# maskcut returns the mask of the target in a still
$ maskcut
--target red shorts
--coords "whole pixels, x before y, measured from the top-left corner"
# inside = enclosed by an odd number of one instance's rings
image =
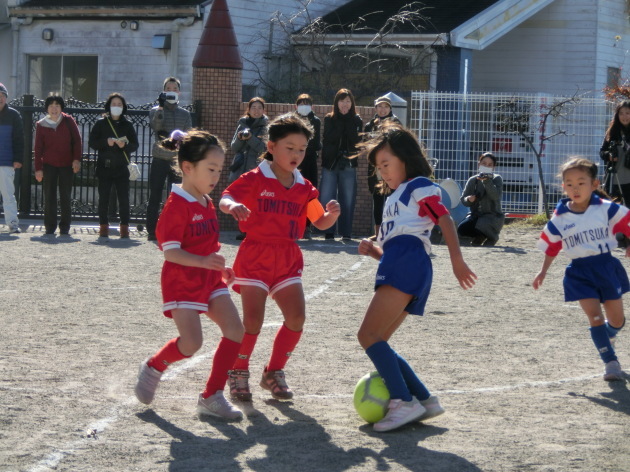
[[[265,290],[273,297],[276,292],[292,284],[301,283],[301,275],[304,267],[302,252],[295,241],[265,241],[251,240],[246,238],[241,244],[234,262],[235,281],[233,287],[236,292],[240,294],[240,286],[246,285],[259,287]]]
[[[229,290],[223,281],[220,272],[201,268],[183,266],[165,261],[162,271],[161,281],[163,301],[163,315],[172,319],[171,309],[189,309],[196,310],[200,313],[205,313],[208,309],[209,300],[225,294],[229,295]]]

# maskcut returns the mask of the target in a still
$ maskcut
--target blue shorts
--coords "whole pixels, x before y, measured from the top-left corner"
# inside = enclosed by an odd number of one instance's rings
[[[625,293],[630,291],[630,283],[626,272],[620,261],[609,253],[575,259],[567,266],[563,282],[565,295],[565,301],[575,301],[590,298],[599,299],[601,304],[609,300],[617,300]]]
[[[431,259],[426,252],[423,242],[416,236],[400,235],[386,242],[383,255],[380,261],[376,275],[375,290],[382,285],[389,285],[405,293],[413,296],[412,300],[404,309],[409,313],[415,315],[423,315],[425,307],[431,289],[433,274]]]

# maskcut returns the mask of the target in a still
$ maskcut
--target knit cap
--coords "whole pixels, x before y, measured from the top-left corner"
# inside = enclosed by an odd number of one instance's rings
[[[4,84],[0,83],[0,93],[3,93],[8,99],[8,91]]]
[[[376,106],[380,103],[387,103],[391,108],[391,101],[388,97],[384,96],[377,98],[374,103],[374,106]]]

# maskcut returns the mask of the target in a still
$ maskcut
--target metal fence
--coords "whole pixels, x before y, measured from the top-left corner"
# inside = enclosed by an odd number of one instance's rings
[[[425,145],[436,166],[437,179],[452,178],[463,188],[468,178],[476,172],[478,156],[482,153],[490,150],[498,159],[497,171],[504,179],[503,210],[515,214],[536,214],[544,212],[536,151],[540,154],[542,175],[549,198],[550,210],[554,207],[562,193],[557,176],[559,167],[568,156],[579,155],[600,163],[599,152],[607,126],[613,114],[613,106],[603,99],[585,95],[564,97],[541,94],[469,94],[434,92],[412,92],[410,125]]]
[[[74,218],[96,218],[98,214],[98,184],[95,174],[96,168],[97,152],[89,148],[88,143],[89,134],[93,125],[104,114],[103,103],[89,104],[70,99],[65,104],[64,112],[69,114],[76,120],[82,139],[83,150],[81,171],[75,175],[72,193],[72,213]],[[20,216],[42,216],[44,207],[42,185],[35,180],[33,174],[33,148],[36,123],[45,116],[44,101],[27,95],[8,104],[19,111],[23,117],[25,140],[25,160],[23,168],[16,171],[16,194]],[[137,163],[142,175],[138,180],[130,182],[131,221],[141,221],[145,219],[148,200],[148,181],[151,165],[151,148],[153,144],[154,136],[149,123],[149,111],[155,104],[147,104],[139,106],[128,104],[127,119],[132,122],[137,133],[139,144],[138,150],[129,156],[131,161]],[[191,112],[193,126],[199,121],[193,105],[183,107]],[[110,203],[110,212],[115,219],[116,207],[115,190]]]

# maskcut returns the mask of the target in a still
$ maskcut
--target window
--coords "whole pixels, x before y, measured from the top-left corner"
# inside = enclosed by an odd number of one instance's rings
[[[58,92],[65,98],[73,97],[78,100],[89,103],[96,103],[97,97],[98,56],[29,56],[28,64],[29,70],[29,92],[39,98],[45,98],[51,92]]]

